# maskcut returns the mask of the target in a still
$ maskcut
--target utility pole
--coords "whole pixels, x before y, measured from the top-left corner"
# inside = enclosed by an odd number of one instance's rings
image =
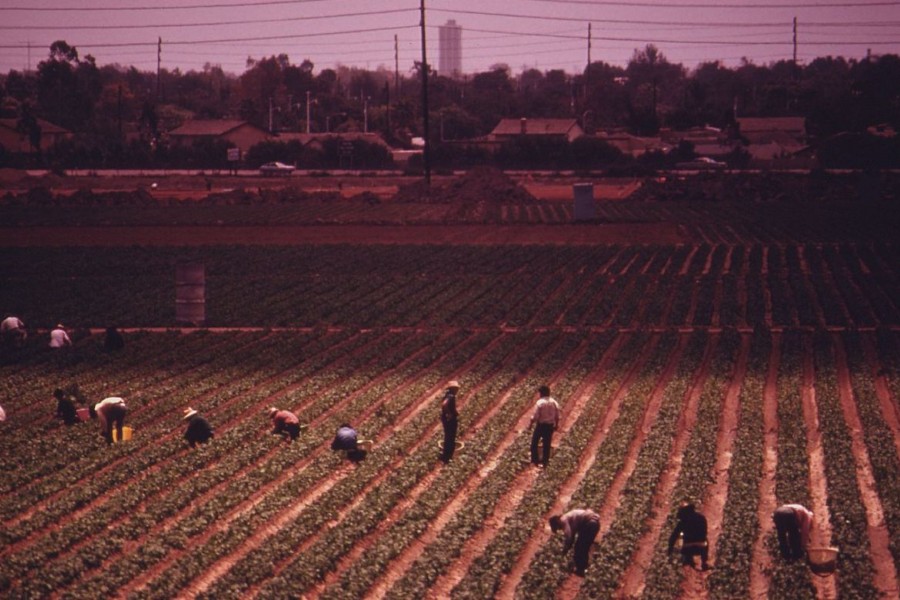
[[[591,63],[591,56],[592,36],[591,29],[593,24],[589,22],[588,26],[587,47],[587,66],[589,67]]]
[[[588,22],[587,49],[587,63],[585,71],[584,84],[584,94],[583,94],[585,101],[587,100],[589,84],[589,77],[591,61],[592,32],[592,23]]]
[[[793,19],[793,62],[795,69],[797,65],[797,19],[795,16]]]
[[[158,39],[157,70],[157,78],[156,99],[156,103],[159,104],[160,98],[160,86],[161,56],[161,47],[162,41],[160,36]]]
[[[273,132],[273,99],[270,95],[268,105],[268,129],[270,134],[274,133]]]
[[[309,89],[306,92],[306,133],[310,135],[310,93]]]
[[[429,115],[428,92],[428,66],[426,50],[426,31],[425,8],[425,0],[420,0],[422,61],[421,69],[422,83],[422,106],[423,118],[424,140],[423,154],[426,186],[430,186],[431,179],[430,168],[429,137]]]
[[[395,96],[399,98],[400,87],[399,70],[399,64],[398,41],[398,37],[395,33],[394,38],[395,78]]]

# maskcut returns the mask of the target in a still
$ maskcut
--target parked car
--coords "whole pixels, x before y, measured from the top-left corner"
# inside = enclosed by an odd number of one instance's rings
[[[727,168],[727,164],[708,157],[698,157],[690,161],[680,162],[675,165],[677,169],[686,169],[690,170],[707,169],[714,169],[714,170]]]
[[[277,161],[263,164],[259,168],[260,174],[264,176],[288,176],[297,168],[292,165],[290,165]]]

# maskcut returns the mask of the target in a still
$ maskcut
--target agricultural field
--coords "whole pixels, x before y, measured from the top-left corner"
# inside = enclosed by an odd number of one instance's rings
[[[785,598],[896,598],[900,560],[900,322],[896,244],[887,232],[897,218],[872,219],[873,209],[821,211],[797,229],[760,217],[760,205],[641,200],[599,203],[605,223],[573,224],[499,218],[519,233],[494,240],[448,222],[439,239],[385,243],[376,234],[333,222],[326,240],[271,243],[238,235],[229,243],[170,245],[176,228],[144,223],[158,233],[150,245],[102,239],[28,242],[23,224],[0,253],[0,309],[18,313],[32,329],[27,347],[0,355],[0,401],[9,418],[0,425],[0,596],[12,598]],[[836,573],[825,578],[779,558],[771,512],[787,501],[802,503],[816,514],[812,544],[840,548]],[[126,398],[133,439],[107,448],[94,421],[66,427],[53,418],[53,389],[74,385],[91,403],[113,394]],[[687,570],[665,550],[677,506],[685,498],[696,502],[709,521],[712,571]],[[590,507],[602,516],[586,577],[575,577],[546,519],[573,507]],[[553,455],[546,470],[529,464],[530,419],[538,385],[549,384],[563,411]],[[184,327],[175,319],[175,268],[184,261],[205,266],[206,327]],[[447,465],[439,461],[439,400],[449,379],[460,380],[461,447]],[[329,449],[336,427],[350,421],[374,445],[363,462],[351,463]],[[308,426],[293,444],[271,434],[266,409],[272,405],[295,411]],[[192,450],[183,439],[182,410],[197,408],[217,430],[213,442]],[[609,241],[609,222],[625,231],[649,222],[677,229],[677,240]],[[72,330],[73,348],[48,350],[46,329],[61,319]],[[125,331],[125,350],[104,352],[102,328],[113,323]],[[522,204],[536,214],[564,207],[539,201]],[[71,240],[87,229],[59,222]],[[792,211],[767,200],[767,212]]]

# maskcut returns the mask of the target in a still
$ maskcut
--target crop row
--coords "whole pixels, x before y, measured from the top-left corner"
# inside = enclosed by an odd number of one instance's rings
[[[175,266],[185,260],[205,264],[207,325],[390,327],[453,326],[461,327],[506,326],[665,327],[700,326],[861,327],[896,326],[900,321],[898,282],[891,266],[897,250],[890,245],[764,246],[598,246],[576,247],[514,246],[484,248],[477,246],[409,247],[336,245],[268,248],[116,249],[85,248],[9,250],[0,264],[0,305],[17,312],[32,326],[49,326],[61,319],[72,327],[175,325]],[[36,345],[47,339],[35,333]],[[31,272],[42,272],[42,278],[29,277]]]
[[[894,565],[898,559],[900,455],[875,379],[896,399],[896,334],[890,331],[829,333],[705,332],[478,331],[426,329],[422,331],[332,331],[175,334],[129,334],[125,352],[105,355],[96,336],[79,340],[69,362],[45,351],[30,350],[16,366],[4,366],[7,420],[0,443],[5,468],[16,483],[0,495],[4,523],[0,589],[5,597],[92,597],[125,593],[134,597],[360,597],[377,588],[389,597],[428,597],[461,561],[470,566],[454,575],[453,597],[487,597],[512,590],[520,597],[547,597],[564,582],[558,539],[548,538],[546,520],[560,497],[605,513],[604,534],[592,550],[592,568],[578,584],[584,597],[614,597],[639,543],[654,546],[642,594],[650,598],[676,597],[687,574],[664,551],[676,504],[685,497],[702,502],[713,481],[724,394],[736,375],[741,348],[749,348],[746,373],[742,378],[721,532],[712,553],[715,570],[702,580],[712,598],[749,595],[750,554],[761,533],[757,520],[763,449],[762,397],[774,343],[779,346],[776,501],[814,505],[808,439],[821,436],[833,544],[841,547],[839,594],[850,597],[876,597],[880,589],[868,532],[871,502],[859,493],[859,465],[871,471]],[[134,398],[128,422],[137,428],[132,443],[105,447],[93,423],[66,428],[52,421],[48,392],[60,381],[74,380],[93,398],[110,386]],[[530,415],[536,385],[550,383],[564,406],[565,424],[549,469],[532,472],[526,463],[528,436],[514,433]],[[447,466],[436,461],[439,430],[436,396],[450,376],[462,380],[462,448]],[[773,566],[766,576],[770,598],[816,597],[816,587],[802,563],[783,564],[771,533],[765,541]],[[377,444],[364,462],[351,466],[327,450],[335,426],[348,419]],[[264,408],[273,403],[294,408],[311,427],[291,446],[268,434]],[[181,408],[196,405],[217,427],[217,438],[209,446],[189,451],[181,439]],[[681,467],[658,538],[646,537],[676,439],[685,441]],[[642,269],[661,264],[659,255],[609,254],[603,269]],[[680,416],[694,387],[699,386],[696,425],[689,431],[679,430]],[[727,252],[694,252],[707,265],[728,265]],[[711,360],[706,378],[696,377],[708,346]],[[804,396],[811,360],[815,403]],[[860,431],[847,423],[847,414],[858,414]],[[480,540],[474,556],[465,555],[474,536]],[[17,395],[10,392],[24,381],[34,382]],[[554,302],[567,305],[564,284]],[[845,365],[852,390],[841,385]]]

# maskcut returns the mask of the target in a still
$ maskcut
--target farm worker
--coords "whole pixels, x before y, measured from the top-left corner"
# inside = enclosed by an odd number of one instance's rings
[[[358,437],[355,429],[348,424],[344,423],[338,429],[335,437],[331,445],[331,450],[338,450],[353,451],[357,450]]]
[[[124,339],[116,327],[107,327],[105,332],[104,347],[105,351],[110,352],[121,350],[123,349],[125,344]]]
[[[183,420],[188,422],[184,437],[193,449],[198,444],[203,444],[214,437],[214,432],[208,421],[199,414],[195,409],[188,407],[184,412]]]
[[[458,413],[456,403],[456,397],[459,386],[458,381],[452,380],[447,384],[447,388],[441,403],[441,421],[444,431],[443,448],[440,460],[446,463],[452,459],[455,449],[458,426]]]
[[[560,413],[557,401],[550,396],[550,388],[545,385],[539,387],[539,399],[536,404],[534,412],[531,418],[531,423],[534,427],[531,443],[531,460],[532,464],[546,467],[550,457],[552,436],[558,425]],[[539,463],[538,450],[539,441],[543,447],[543,456]]]
[[[689,502],[683,502],[677,512],[677,522],[668,540],[668,551],[670,555],[679,536],[682,540],[681,553],[683,566],[694,566],[694,556],[700,556],[702,570],[708,570],[707,520],[702,514],[698,512],[693,504]]]
[[[268,412],[273,424],[272,435],[282,435],[286,439],[295,440],[299,436],[300,430],[300,425],[298,417],[292,412],[287,410],[280,410],[275,407],[269,407]]]
[[[115,424],[117,432],[117,436],[119,440],[123,440],[123,430],[124,422],[127,411],[127,407],[122,397],[108,397],[93,406],[93,415],[99,417],[104,438],[109,445],[113,442],[112,433],[113,424]]]
[[[778,507],[772,516],[776,527],[779,545],[782,557],[788,560],[802,558],[808,544],[810,531],[814,518],[813,513],[800,504],[788,504]]]
[[[69,396],[61,389],[58,388],[54,390],[53,394],[57,401],[56,416],[62,419],[66,425],[72,425],[78,422],[75,404]]]
[[[574,553],[575,573],[580,576],[584,576],[588,563],[589,550],[599,532],[600,524],[600,516],[592,510],[584,509],[574,509],[562,515],[554,515],[548,521],[553,532],[563,531],[565,536],[562,554],[565,556],[574,543]]]
[[[364,459],[366,455],[366,451],[358,447],[359,442],[357,432],[353,427],[345,423],[340,426],[331,445],[332,450],[344,450],[347,454],[347,458],[354,462],[358,462]]]
[[[67,346],[71,346],[72,344],[71,340],[62,324],[57,324],[56,328],[53,329],[50,334],[49,348],[61,348]]]
[[[4,344],[19,347],[23,345],[27,337],[27,332],[25,328],[25,324],[17,316],[9,315],[0,323],[0,333]]]
[[[0,405],[0,422],[2,422],[6,420],[6,413],[4,409]]]

